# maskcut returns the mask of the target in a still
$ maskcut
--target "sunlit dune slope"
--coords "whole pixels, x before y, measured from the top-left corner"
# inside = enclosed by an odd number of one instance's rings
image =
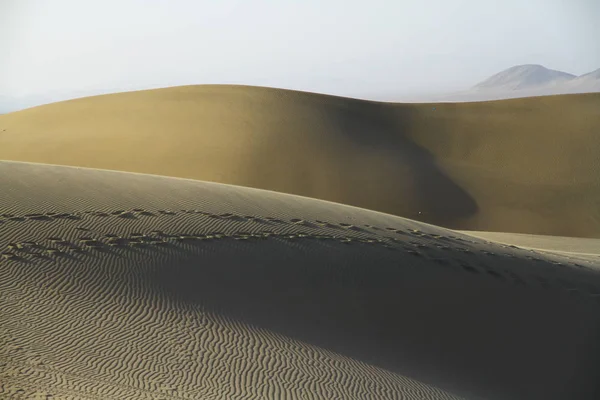
[[[189,180],[106,171],[0,161],[0,398],[107,399],[394,399],[421,400],[446,399],[597,399],[598,387],[600,308],[600,263],[595,259],[582,260],[502,245],[416,221],[319,200],[247,188]]]
[[[554,252],[567,253],[581,257],[586,256],[595,259],[600,259],[600,239],[582,238],[521,234],[498,232],[468,231],[463,231],[463,233],[489,240],[502,243],[506,243],[528,248]]]
[[[412,218],[457,229],[516,232],[573,236],[600,237],[600,94],[565,95],[478,103],[416,104],[380,103],[268,88],[211,85],[181,87],[106,95],[51,104],[0,116],[0,159],[91,167],[183,177],[254,187],[334,201]]]

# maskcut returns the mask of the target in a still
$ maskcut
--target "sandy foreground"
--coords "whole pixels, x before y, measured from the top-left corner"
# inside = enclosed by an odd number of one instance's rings
[[[596,254],[554,253],[522,248],[387,214],[309,198],[223,184],[111,171],[0,161],[0,398],[26,399],[480,399],[596,399],[599,393],[596,373],[600,365],[600,259]]]
[[[258,188],[322,199],[392,214],[454,229],[600,238],[600,175],[598,159],[600,152],[600,94],[566,95],[472,103],[408,104],[381,103],[270,88],[220,85],[198,85],[96,96],[46,105],[0,116],[0,159],[97,168],[180,177]]]

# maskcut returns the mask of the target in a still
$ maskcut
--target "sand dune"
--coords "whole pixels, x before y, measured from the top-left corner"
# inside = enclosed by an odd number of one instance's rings
[[[0,161],[0,398],[32,398],[53,395],[52,399],[354,399],[595,399],[598,394],[600,307],[600,262],[503,245],[416,221],[324,201],[254,189],[198,181],[97,170]]]
[[[600,237],[600,179],[598,159],[600,152],[600,94],[571,95],[465,104],[396,104],[371,102],[267,88],[210,85],[181,87],[98,96],[47,105],[0,116],[0,159],[90,167],[183,177],[266,189],[354,205],[456,229],[589,237]]]
[[[600,257],[600,239],[577,238],[554,236],[532,235],[498,232],[463,231],[463,233],[498,242],[517,245],[523,247],[532,248],[549,251],[575,254],[584,255],[588,255],[592,257]]]

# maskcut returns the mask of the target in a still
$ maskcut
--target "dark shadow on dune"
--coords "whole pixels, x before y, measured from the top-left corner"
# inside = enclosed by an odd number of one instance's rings
[[[339,121],[344,133],[354,142],[365,148],[370,148],[375,152],[394,160],[403,168],[407,168],[412,179],[411,184],[416,203],[415,209],[390,212],[393,214],[449,228],[457,229],[463,226],[462,220],[475,214],[479,210],[476,201],[438,167],[434,158],[428,151],[411,140],[408,134],[411,128],[413,116],[409,107],[399,108],[380,103],[362,102],[352,102],[342,114],[338,113]],[[381,199],[384,204],[389,204],[389,200]],[[392,211],[393,203],[387,207]],[[392,181],[388,184],[393,186],[396,182]],[[399,198],[404,194],[398,193]]]
[[[596,399],[599,383],[596,379],[600,366],[599,346],[600,304],[589,298],[570,296],[564,292],[543,289],[531,282],[516,284],[500,274],[473,273],[455,266],[411,265],[410,259],[388,250],[315,242],[309,251],[293,248],[281,242],[265,241],[247,246],[239,245],[234,252],[225,240],[202,250],[201,265],[196,256],[181,254],[168,265],[156,265],[155,273],[140,278],[151,281],[151,290],[166,291],[174,301],[202,307],[216,314],[239,320],[450,391],[468,398],[505,399]],[[524,264],[527,260],[514,260]]]
[[[474,199],[442,171],[431,154],[412,140],[409,135],[414,116],[409,107],[400,108],[380,103],[311,95],[294,100],[293,107],[297,112],[286,120],[277,117],[272,125],[265,124],[272,131],[253,144],[252,154],[245,167],[240,171],[238,184],[332,201],[396,215],[451,228],[465,228],[463,221],[477,212],[478,207]],[[260,104],[265,110],[270,108],[270,104]]]

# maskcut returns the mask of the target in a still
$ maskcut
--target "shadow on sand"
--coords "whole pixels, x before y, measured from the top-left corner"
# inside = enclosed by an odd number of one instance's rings
[[[594,399],[599,394],[596,374],[600,365],[598,338],[600,323],[600,305],[589,298],[573,297],[564,292],[542,289],[531,281],[520,285],[502,279],[501,275],[474,274],[448,267],[434,267],[429,260],[412,262],[409,255],[378,248],[314,243],[308,252],[278,241],[266,241],[239,247],[234,251],[223,241],[202,252],[201,260],[191,254],[165,265],[155,265],[155,274],[143,278],[151,279],[150,286],[169,293],[173,300],[212,310],[217,315],[225,316],[305,342],[471,398],[502,399]],[[516,264],[527,260],[511,259]]]

